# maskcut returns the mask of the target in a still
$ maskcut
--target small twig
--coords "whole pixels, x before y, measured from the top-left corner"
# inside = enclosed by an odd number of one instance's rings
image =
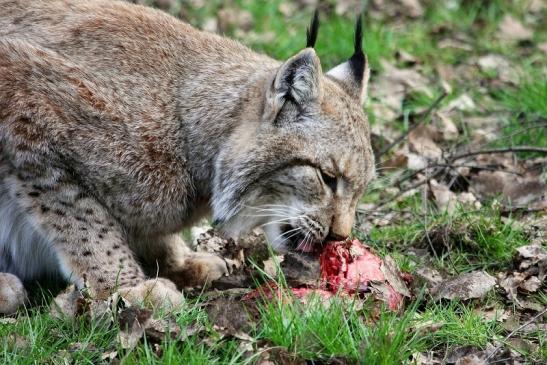
[[[505,342],[515,334],[524,328],[528,325],[532,323],[537,319],[546,313],[547,313],[547,308],[546,308],[535,316],[513,331],[507,335],[503,341],[504,342]],[[500,350],[503,345],[503,343],[499,345],[486,357],[485,362],[487,362],[491,358]]]
[[[448,95],[446,91],[442,91],[444,92],[432,103],[421,117],[419,121],[415,123],[411,126],[406,131],[387,146],[385,147],[379,152],[378,157],[382,156],[388,152],[394,147],[404,140],[407,136],[427,119],[431,113],[440,103],[444,98]]]
[[[374,210],[378,210],[388,204],[394,201],[400,197],[407,192],[417,188],[428,182],[429,180],[438,176],[447,168],[440,168],[440,169],[432,173],[429,177],[422,180],[408,187],[401,191],[391,198],[385,201],[380,203]]]
[[[516,147],[501,148],[481,150],[468,152],[453,156],[448,158],[449,161],[454,161],[468,157],[477,155],[486,154],[495,154],[511,152],[533,152],[547,154],[547,148],[530,146],[514,146]]]

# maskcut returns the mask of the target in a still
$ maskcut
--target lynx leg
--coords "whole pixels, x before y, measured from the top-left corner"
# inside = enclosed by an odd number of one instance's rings
[[[129,246],[122,228],[116,220],[93,198],[84,194],[76,184],[62,183],[53,186],[34,181],[22,180],[12,175],[5,180],[8,191],[2,200],[11,199],[16,210],[14,216],[23,217],[11,222],[3,222],[13,226],[10,232],[25,230],[32,230],[39,233],[42,241],[41,247],[30,247],[38,243],[30,240],[25,242],[22,238],[34,235],[22,234],[7,240],[11,241],[15,252],[24,246],[28,257],[18,257],[16,266],[26,265],[28,261],[40,262],[40,257],[55,257],[46,264],[51,265],[51,261],[56,261],[60,274],[78,286],[83,286],[84,282],[91,288],[97,298],[105,298],[113,291],[119,289],[122,295],[127,295],[130,300],[136,302],[143,302],[152,306],[161,306],[169,302],[174,305],[180,304],[182,295],[174,289],[174,285],[164,280],[147,280],[145,275]],[[45,253],[46,247],[54,253]]]
[[[212,281],[229,274],[229,266],[223,258],[215,254],[196,252],[191,249],[178,234],[163,236],[155,242],[156,246],[156,252],[162,252],[163,257],[155,257],[159,271],[160,276],[165,277],[174,282],[179,289],[198,287],[206,285]],[[162,248],[162,251],[157,250],[159,244]],[[148,263],[154,271],[153,263]]]

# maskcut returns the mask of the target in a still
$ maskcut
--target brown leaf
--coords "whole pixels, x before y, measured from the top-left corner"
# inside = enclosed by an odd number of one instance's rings
[[[221,33],[225,33],[229,31],[233,28],[239,29],[245,31],[250,31],[253,27],[254,23],[253,18],[251,13],[247,11],[242,9],[229,8],[225,8],[218,11],[218,28]]]
[[[537,177],[517,176],[501,171],[481,171],[476,175],[471,178],[470,185],[471,191],[480,196],[485,198],[494,197],[500,194],[504,197],[504,203],[513,208],[547,209],[547,185],[539,180]]]
[[[144,335],[145,331],[152,316],[152,311],[147,309],[141,309],[134,307],[130,307],[121,311],[118,316],[118,320],[120,329],[118,333],[118,341],[123,349],[133,349],[138,343]]]
[[[273,347],[265,350],[261,351],[259,356],[256,362],[257,365],[305,365],[308,363],[303,359],[299,358],[295,355],[289,352],[285,349],[281,347]]]
[[[416,276],[418,279],[426,284],[429,290],[433,289],[440,284],[444,280],[443,276],[439,272],[439,271],[431,267],[425,266],[419,266],[416,271]]]
[[[500,55],[491,54],[479,58],[477,61],[480,69],[487,72],[492,71],[496,71],[500,80],[504,82],[509,82],[517,85],[519,81],[519,77],[514,66],[510,64],[508,60],[504,57]]]
[[[422,124],[409,133],[408,138],[410,150],[420,155],[433,160],[438,160],[442,155],[442,150],[435,141],[440,139],[440,133],[438,129],[431,125],[424,125]]]
[[[61,293],[55,297],[51,305],[50,312],[53,317],[59,319],[64,317],[73,318],[85,314],[89,309],[88,299],[84,295],[81,290],[77,289],[75,285],[71,285]]]
[[[449,189],[446,185],[439,183],[434,179],[431,179],[428,185],[433,195],[435,202],[437,206],[440,211],[446,211],[451,214],[456,209],[457,198],[456,194]]]
[[[402,110],[402,102],[406,94],[412,91],[420,91],[432,97],[432,92],[430,88],[428,79],[412,68],[401,69],[382,59],[382,72],[371,87],[371,94],[374,98],[378,99],[380,104],[385,106],[394,112],[397,116],[401,114]],[[381,117],[384,113],[380,112],[375,114]]]
[[[533,31],[527,28],[519,21],[512,16],[508,14],[504,16],[504,17],[500,23],[499,28],[499,37],[504,40],[511,41],[521,41],[528,40],[532,39],[533,35]]]
[[[393,288],[397,292],[401,294],[406,297],[410,298],[411,294],[405,282],[401,278],[401,273],[397,265],[391,256],[387,255],[389,256],[385,256],[382,264],[381,269],[387,281]]]
[[[153,343],[161,343],[166,337],[170,337],[172,339],[181,339],[181,329],[180,327],[173,318],[163,318],[161,319],[151,319],[147,324],[145,331],[145,335],[148,340]]]
[[[457,98],[451,101],[444,110],[453,110],[468,111],[472,111],[476,109],[476,105],[472,98],[467,94],[462,94]]]
[[[315,286],[319,283],[320,273],[319,261],[316,257],[295,253],[287,253],[285,256],[281,266],[282,271],[289,286],[293,287],[304,286]]]
[[[435,297],[447,299],[461,299],[465,300],[475,298],[480,298],[487,294],[496,284],[496,279],[483,271],[476,271],[474,272],[466,273],[450,279],[441,283],[436,289]]]
[[[255,324],[255,321],[253,317],[257,313],[254,313],[255,308],[253,308],[251,304],[244,303],[239,300],[235,300],[228,298],[220,297],[208,303],[206,307],[210,322],[216,326],[223,333],[230,335],[249,332]]]
[[[442,141],[453,141],[457,139],[459,135],[458,129],[456,125],[452,119],[451,113],[441,111],[437,111],[434,115],[434,122],[437,129],[442,135]]]

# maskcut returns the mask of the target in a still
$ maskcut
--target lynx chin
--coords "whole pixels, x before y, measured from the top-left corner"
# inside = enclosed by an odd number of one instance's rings
[[[357,202],[375,173],[368,124],[362,106],[366,99],[369,70],[362,48],[361,19],[357,20],[354,38],[354,54],[345,62],[324,73],[314,47],[318,32],[317,14],[308,29],[306,47],[285,62],[255,52],[233,40],[201,31],[158,10],[111,0],[0,0],[0,221],[0,297],[0,312],[12,312],[18,303],[2,296],[21,289],[21,283],[47,278],[83,286],[85,281],[100,299],[115,290],[132,302],[145,301],[152,305],[181,303],[181,288],[201,285],[228,273],[230,269],[222,257],[194,252],[186,246],[178,232],[210,213],[216,226],[235,237],[261,225],[274,249],[309,251],[328,237],[344,237],[351,233]]]

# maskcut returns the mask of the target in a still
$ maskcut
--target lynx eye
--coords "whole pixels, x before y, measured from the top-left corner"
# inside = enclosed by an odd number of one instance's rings
[[[329,188],[332,192],[335,192],[337,187],[337,180],[336,176],[331,175],[324,172],[325,171],[320,170],[321,176],[323,181]]]

